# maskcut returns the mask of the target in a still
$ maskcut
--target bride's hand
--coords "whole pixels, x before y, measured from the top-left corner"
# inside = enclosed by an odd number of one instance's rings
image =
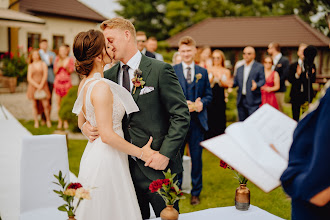
[[[153,139],[151,136],[147,144],[142,147],[143,153],[143,155],[141,159],[146,162],[152,155],[156,153],[157,152],[151,149],[151,144],[153,140]]]

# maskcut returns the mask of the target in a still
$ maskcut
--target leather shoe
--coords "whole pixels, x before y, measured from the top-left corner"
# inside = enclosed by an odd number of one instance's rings
[[[200,201],[199,196],[192,196],[191,199],[191,205],[196,205],[200,204]]]

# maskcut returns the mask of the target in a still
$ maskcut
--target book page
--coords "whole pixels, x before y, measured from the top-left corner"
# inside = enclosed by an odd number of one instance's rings
[[[251,126],[256,128],[260,132],[261,136],[265,142],[269,144],[273,144],[283,158],[288,161],[289,157],[289,152],[293,139],[293,133],[297,125],[297,122],[290,118],[286,115],[266,103],[243,122],[247,127]]]
[[[293,133],[297,123],[293,120],[269,105],[264,105],[243,122],[237,122],[229,126],[226,130],[226,134],[221,135],[203,142],[200,144],[223,160],[267,193],[268,192],[280,185],[280,178],[283,172],[287,168],[288,160],[288,154],[291,146]],[[274,151],[269,144],[273,144],[278,152]]]
[[[240,123],[235,123],[230,126],[226,129],[226,134],[229,135],[233,142],[235,142],[241,149],[242,153],[244,152],[250,159],[255,161],[261,168],[275,179],[279,180],[283,172],[287,167],[288,162],[272,149],[268,143],[263,140],[262,135],[256,127],[252,125],[248,125],[243,122],[238,122]]]
[[[262,168],[254,159],[250,157],[242,151],[241,147],[235,142],[233,140],[229,135],[224,134],[202,142],[201,141],[201,145],[207,149],[215,155],[223,160],[227,163],[237,171],[260,188],[265,192],[269,192],[274,189],[280,185],[280,180],[276,179]]]

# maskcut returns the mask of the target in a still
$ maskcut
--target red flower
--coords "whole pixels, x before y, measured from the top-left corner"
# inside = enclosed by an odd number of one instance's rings
[[[68,187],[66,188],[69,189],[75,189],[75,190],[82,187],[83,186],[79,183],[70,183]]]
[[[220,166],[225,169],[228,167],[228,164],[222,160],[220,160]]]
[[[163,179],[163,184],[167,185],[171,182],[170,181],[169,179]]]
[[[161,187],[162,189],[163,181],[164,180],[159,179],[158,179],[154,181],[149,185],[149,189],[152,193],[157,192]]]

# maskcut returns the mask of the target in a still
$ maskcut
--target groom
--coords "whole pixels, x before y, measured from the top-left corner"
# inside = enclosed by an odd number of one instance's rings
[[[132,95],[140,110],[140,111],[129,115],[123,119],[123,128],[125,135],[125,139],[135,145],[142,147],[148,142],[150,136],[154,137],[151,148],[157,151],[152,157],[150,163],[145,165],[143,161],[136,158],[129,157],[130,169],[143,219],[148,219],[150,216],[149,204],[150,202],[158,218],[161,211],[166,207],[165,203],[157,193],[151,193],[149,189],[150,184],[153,180],[165,178],[162,172],[170,168],[173,173],[181,173],[183,170],[180,149],[188,131],[190,118],[186,100],[175,73],[171,65],[142,55],[137,49],[136,34],[135,28],[131,22],[122,18],[114,18],[105,21],[100,25],[106,40],[112,46],[113,59],[120,61],[110,69],[104,72],[104,77],[113,81],[126,88]],[[142,79],[145,83],[144,87],[132,82],[137,69],[140,69]],[[91,133],[90,126],[84,126],[83,131],[88,137]],[[178,210],[178,201],[174,206]]]

